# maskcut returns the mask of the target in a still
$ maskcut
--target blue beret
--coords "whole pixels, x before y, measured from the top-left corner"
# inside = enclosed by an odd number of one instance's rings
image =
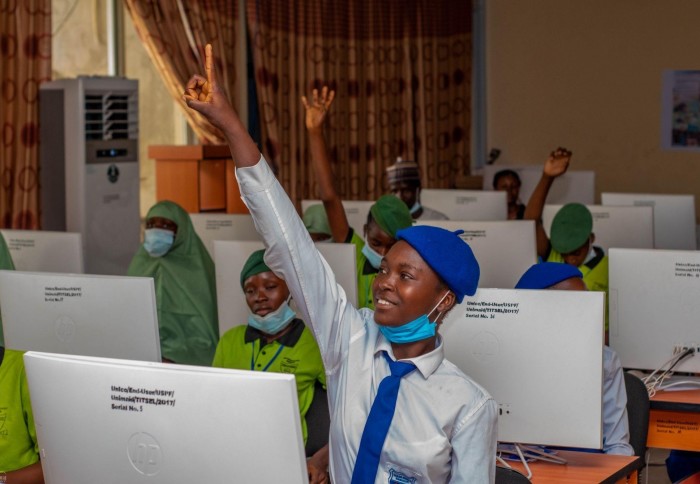
[[[425,225],[411,227],[398,231],[396,235],[397,240],[403,240],[416,250],[429,266],[445,283],[456,296],[458,303],[461,303],[465,295],[473,296],[477,289],[480,273],[479,265],[469,245],[458,236],[464,231],[460,230],[453,232],[442,228]]]
[[[583,278],[582,274],[578,268],[569,264],[556,262],[544,262],[533,265],[525,272],[516,285],[514,289],[545,289],[565,280],[572,278]]]

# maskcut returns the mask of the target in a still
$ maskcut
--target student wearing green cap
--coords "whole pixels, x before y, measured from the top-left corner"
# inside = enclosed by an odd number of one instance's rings
[[[324,206],[321,204],[315,204],[308,207],[304,212],[302,218],[305,226],[314,242],[333,242],[332,233],[326,212]]]
[[[39,460],[40,456],[26,376],[23,361],[24,352],[7,350],[0,345],[0,483],[19,483],[38,484],[44,482],[42,468]]]
[[[162,357],[167,361],[183,364],[210,366],[218,339],[218,323],[214,264],[201,240],[194,230],[190,217],[182,207],[171,201],[160,201],[147,212],[144,242],[133,258],[127,272],[128,276],[153,277],[155,286]]]
[[[542,260],[552,262],[564,262],[579,268],[588,289],[595,291],[607,291],[608,283],[608,261],[603,249],[594,245],[593,220],[590,211],[583,204],[571,203],[563,206],[553,219],[549,237],[548,238],[542,223],[542,215],[547,196],[554,180],[566,172],[570,162],[571,152],[561,147],[551,153],[545,162],[541,178],[530,198],[525,211],[524,219],[536,221],[537,251]]]
[[[311,157],[319,186],[322,201],[327,213],[334,241],[355,244],[356,254],[359,307],[375,308],[371,288],[382,258],[395,242],[397,231],[411,226],[413,221],[410,213],[405,203],[395,196],[387,195],[380,197],[370,210],[362,237],[350,227],[341,200],[334,187],[330,161],[322,130],[324,121],[336,93],[324,86],[320,92],[314,88],[310,101],[303,95],[302,100],[305,110],[305,121],[309,137]]]
[[[325,388],[325,375],[320,351],[312,334],[289,304],[291,297],[285,282],[274,274],[264,262],[265,251],[261,249],[253,253],[247,260],[240,274],[240,283],[250,310],[247,325],[239,325],[229,330],[220,338],[212,364],[214,367],[293,374],[295,376],[304,441],[306,442],[308,431],[305,417],[313,399],[317,381]],[[322,478],[326,473],[328,457],[327,449],[323,449],[310,458],[308,466],[312,482],[323,482]]]
[[[487,392],[444,357],[444,342],[438,331],[447,313],[466,296],[476,293],[480,268],[469,246],[454,232],[431,226],[409,227],[396,232],[397,241],[385,254],[372,287],[376,310],[352,307],[329,266],[315,248],[294,207],[239,118],[216,83],[211,45],[206,45],[206,77],[192,76],[182,99],[224,133],[231,150],[242,195],[267,248],[265,262],[287,285],[301,314],[314,333],[326,370],[330,416],[330,469],[332,482],[359,484],[396,482],[471,483],[494,483],[495,469],[497,405]]]

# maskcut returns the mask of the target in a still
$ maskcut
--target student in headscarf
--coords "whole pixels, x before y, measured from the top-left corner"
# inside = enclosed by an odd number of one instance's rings
[[[128,276],[154,277],[162,356],[165,360],[182,364],[211,365],[219,335],[218,326],[214,264],[201,240],[194,230],[189,216],[182,207],[171,201],[162,201],[155,204],[147,213],[144,242],[135,255],[128,269]]]
[[[293,374],[295,376],[304,441],[308,435],[306,417],[315,393],[316,382],[325,387],[325,375],[321,354],[313,335],[289,304],[291,297],[285,281],[274,274],[264,261],[265,250],[261,249],[253,253],[247,260],[240,274],[240,283],[250,310],[247,325],[236,326],[225,333],[218,344],[212,365],[214,367]],[[311,482],[323,482],[328,464],[327,448],[310,457],[308,464]]]
[[[404,160],[400,156],[395,164],[391,165],[386,168],[387,180],[390,192],[401,199],[409,209],[414,220],[448,220],[447,216],[441,212],[422,205],[420,199],[420,192],[422,187],[420,173],[418,165],[414,161]]]
[[[3,236],[0,233],[0,270],[15,270],[15,268],[9,249]],[[0,320],[0,346],[5,346],[4,337],[1,317]]]
[[[626,455],[634,455],[634,451],[629,442],[630,437],[627,410],[627,397],[622,366],[618,354],[608,346],[604,345],[603,353],[603,452],[607,454]],[[515,289],[535,289],[574,290],[585,291],[587,288],[580,271],[572,265],[554,262],[546,262],[533,265],[525,272],[516,285]]]
[[[315,204],[310,206],[304,211],[302,219],[309,234],[314,242],[333,242],[332,234],[328,218],[324,206],[321,204]]]
[[[383,195],[371,208],[364,229],[363,236],[357,235],[349,225],[341,199],[334,187],[330,160],[323,135],[322,128],[327,112],[333,101],[335,92],[324,86],[320,93],[314,89],[310,103],[305,96],[301,98],[306,112],[305,118],[310,143],[311,157],[320,190],[321,198],[327,214],[334,242],[353,243],[356,248],[357,278],[358,284],[358,307],[375,308],[371,290],[372,282],[376,276],[382,258],[396,241],[396,231],[412,226],[412,218],[406,205],[398,198],[392,195]]]

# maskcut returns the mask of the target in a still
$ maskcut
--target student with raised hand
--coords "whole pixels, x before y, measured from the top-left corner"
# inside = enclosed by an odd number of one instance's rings
[[[0,483],[7,484],[43,484],[44,480],[34,422],[27,381],[23,361],[24,352],[9,350],[0,345]]]
[[[407,206],[413,219],[430,220],[448,220],[447,216],[441,212],[425,206],[421,204],[420,195],[422,186],[419,168],[417,163],[413,161],[403,160],[400,156],[395,163],[386,168],[387,180],[390,192],[401,199]]]
[[[634,455],[634,451],[629,442],[630,435],[627,411],[627,397],[622,366],[618,354],[608,346],[604,345],[603,353],[603,452],[607,454],[628,455]],[[515,289],[533,289],[574,290],[585,291],[587,288],[580,271],[572,265],[553,262],[546,262],[533,265],[525,272],[516,285]]]
[[[188,213],[176,203],[169,201],[159,201],[147,212],[144,242],[133,258],[127,272],[129,276],[150,277],[154,279],[162,356],[165,361],[186,364],[210,366],[219,337],[214,264],[208,252],[195,231]]]
[[[295,376],[304,441],[306,442],[308,433],[306,415],[314,396],[316,381],[325,387],[325,374],[320,352],[311,332],[297,316],[289,304],[291,296],[285,282],[274,274],[265,263],[263,257],[265,251],[261,249],[250,255],[241,271],[240,282],[250,313],[247,325],[236,326],[225,333],[219,341],[212,365],[214,367],[283,373],[290,373]],[[316,453],[307,461],[311,484],[327,482],[328,448]]]
[[[265,262],[286,283],[301,313],[315,334],[326,370],[331,421],[330,446],[331,481],[336,483],[426,482],[474,483],[495,482],[496,404],[482,388],[444,358],[443,342],[437,331],[446,313],[465,296],[477,290],[479,267],[468,245],[456,233],[430,226],[411,227],[397,233],[398,242],[387,251],[373,285],[377,311],[354,308],[312,242],[293,205],[215,81],[211,46],[206,47],[206,78],[195,75],[190,79],[184,101],[224,132],[232,153],[242,195],[267,248]]]
[[[521,202],[519,197],[521,185],[520,177],[516,171],[508,169],[503,169],[494,174],[493,181],[493,189],[497,191],[505,191],[507,195],[508,220],[523,220],[525,213],[526,206]]]
[[[589,290],[600,291],[608,291],[608,260],[603,249],[594,245],[595,238],[592,215],[586,206],[578,203],[570,203],[563,206],[554,217],[548,238],[542,223],[542,215],[546,199],[552,184],[556,178],[562,175],[567,171],[572,153],[561,147],[551,153],[544,166],[542,176],[527,205],[524,219],[536,221],[537,251],[542,260],[552,262],[563,262],[576,267],[582,272],[584,281]]]
[[[329,221],[334,241],[355,244],[356,255],[359,307],[375,308],[375,302],[372,298],[371,286],[379,268],[381,260],[396,241],[396,231],[412,226],[412,218],[407,206],[394,195],[384,195],[371,207],[364,229],[363,237],[357,234],[349,225],[341,199],[334,186],[330,160],[322,131],[324,121],[335,96],[335,92],[324,86],[320,93],[314,88],[310,102],[304,95],[301,99],[305,109],[305,121],[309,137],[312,162],[319,186],[321,196]]]

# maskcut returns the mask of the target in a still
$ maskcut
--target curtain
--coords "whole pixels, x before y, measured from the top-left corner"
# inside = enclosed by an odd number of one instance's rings
[[[0,152],[0,211],[2,228],[37,229],[39,224],[39,194],[38,177],[39,157],[38,140],[39,128],[38,93],[40,84],[51,79],[51,0],[26,0],[19,2],[0,2],[0,120],[2,124],[2,148]]]
[[[291,2],[284,0],[248,0],[247,15],[262,129],[262,150],[293,200],[317,197],[310,165],[300,96],[326,84],[337,92],[325,132],[340,196],[345,199],[375,199],[385,191],[385,168],[399,156],[416,161],[421,168],[424,187],[447,188],[457,176],[469,174],[471,97],[471,2],[452,0],[417,1],[387,0],[310,0]]]
[[[236,29],[241,28],[237,0],[199,0],[195,2],[189,2],[182,0],[125,0],[126,8],[132,19],[139,37],[160,74],[166,87],[173,98],[181,107],[190,125],[202,143],[220,144],[225,142],[221,133],[196,112],[186,107],[181,98],[188,80],[192,74],[197,73],[204,75],[204,48],[207,43],[211,43],[214,49],[218,81],[236,109],[239,105],[234,87],[236,80],[236,73],[233,67],[236,48]]]

